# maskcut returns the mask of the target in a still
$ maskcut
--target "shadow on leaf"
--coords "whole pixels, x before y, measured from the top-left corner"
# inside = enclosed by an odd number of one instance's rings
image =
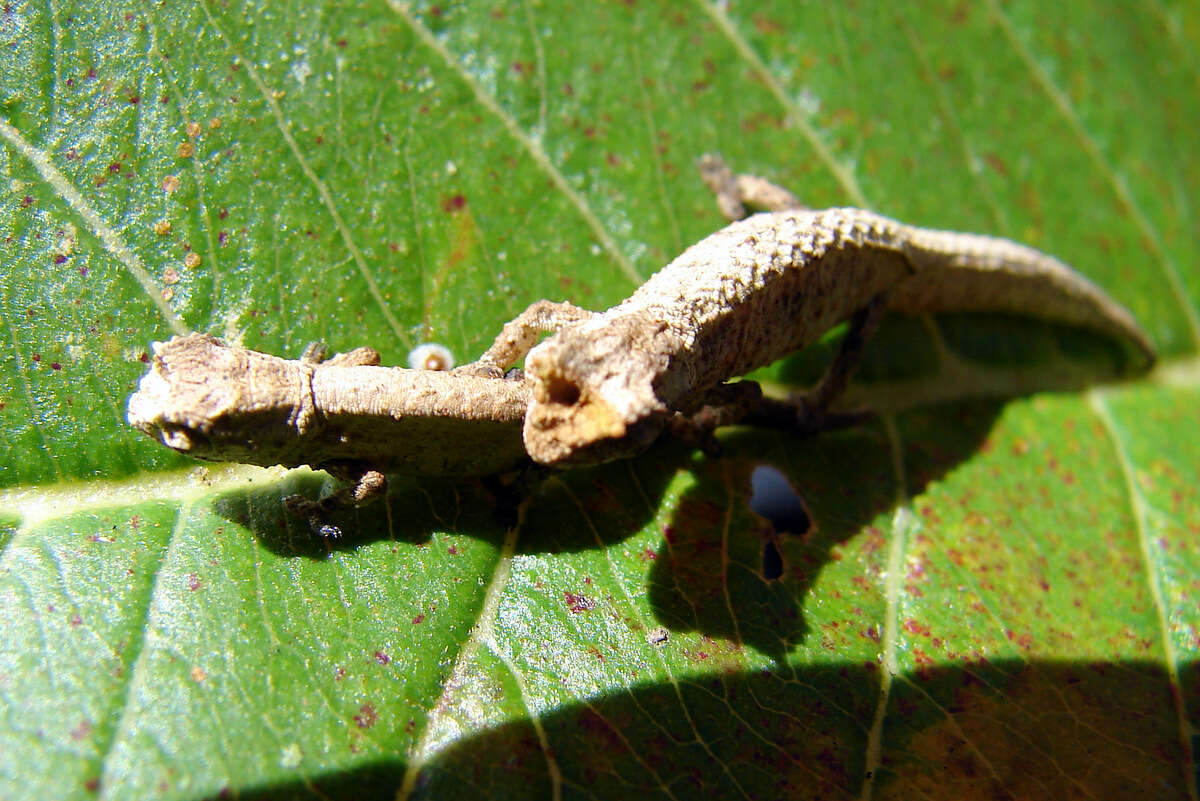
[[[550,798],[557,782],[564,798],[740,798],[855,799],[862,797],[880,692],[880,672],[873,663],[784,668],[777,672],[697,676],[588,698],[540,715],[536,723],[517,720],[455,742],[424,764],[412,798],[488,797],[495,799]],[[1171,682],[1161,666],[1143,662],[1095,663],[1084,662],[964,659],[961,663],[898,676],[892,685],[877,742],[880,756],[872,781],[876,797],[1053,800],[1064,798],[1144,799],[1147,792],[1160,799],[1187,799],[1186,755],[1173,709]],[[392,799],[401,783],[406,763],[398,757],[289,784],[238,790],[242,799],[324,798]],[[1200,664],[1184,665],[1185,681],[1200,682]]]

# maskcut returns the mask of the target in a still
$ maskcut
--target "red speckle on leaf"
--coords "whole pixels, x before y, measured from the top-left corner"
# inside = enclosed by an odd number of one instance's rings
[[[148,352],[142,352],[138,358],[140,362],[145,363],[149,363],[150,359]]]
[[[141,99],[140,95],[133,95],[129,97],[129,104],[138,104]]]
[[[26,195],[22,199],[20,204],[22,208],[27,208],[32,205],[34,201],[31,196]]]
[[[223,220],[227,218],[229,213],[227,208],[221,208],[218,213],[218,219]]]
[[[425,614],[419,614],[414,616],[411,621],[413,625],[418,625],[422,623],[425,618]]]
[[[375,651],[374,656],[375,660],[381,665],[386,665],[390,663],[390,658],[385,652],[381,651]]]
[[[903,625],[904,630],[912,634],[924,636],[929,636],[931,632],[930,628],[926,625],[914,619],[907,619]]]
[[[572,613],[577,614],[593,609],[595,605],[595,601],[583,595],[565,591],[563,595],[569,609]]]
[[[224,231],[220,231],[218,234],[218,245],[223,246],[227,244],[229,237],[228,232]]]
[[[378,714],[373,706],[368,703],[361,706],[358,714],[353,717],[359,728],[364,729],[371,728],[378,720]]]
[[[458,555],[459,551],[457,545],[452,545],[447,548],[447,552],[451,555]]]
[[[339,681],[343,679],[347,674],[346,670],[343,667],[339,666],[335,668],[334,675],[335,681]]]
[[[186,577],[186,585],[189,590],[194,591],[199,589],[202,584],[201,580],[197,574],[193,573],[189,573]]]
[[[52,370],[58,371],[62,369],[61,363],[57,362],[52,362],[50,366]]]
[[[85,738],[92,732],[92,724],[86,720],[81,720],[77,726],[70,732],[70,736],[72,739],[77,741]]]
[[[648,561],[656,561],[658,554],[654,550],[647,546],[641,553],[641,561],[645,562]]]
[[[1006,635],[1009,640],[1015,643],[1024,650],[1030,650],[1033,642],[1033,638],[1031,634],[1027,633],[1019,635],[1011,629],[1006,630]]]
[[[443,210],[450,213],[459,211],[465,207],[467,202],[465,197],[461,194],[457,194],[443,199],[442,206]]]
[[[120,173],[122,168],[121,162],[112,162],[108,168],[109,172],[114,173]]]
[[[141,526],[140,516],[135,514],[130,519],[130,527],[136,531]]]
[[[93,68],[89,68],[87,72],[85,77],[92,79],[96,78],[97,73],[94,67]]]
[[[78,627],[76,626],[82,625],[82,618],[78,613],[74,613],[69,620],[69,624],[73,627]]]

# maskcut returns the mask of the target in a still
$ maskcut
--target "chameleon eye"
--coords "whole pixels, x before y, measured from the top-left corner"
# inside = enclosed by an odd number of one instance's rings
[[[415,347],[408,355],[408,363],[411,369],[442,371],[451,370],[455,365],[455,360],[451,351],[444,346],[436,343],[424,343]]]
[[[165,426],[161,429],[160,437],[163,444],[176,451],[185,453],[190,452],[205,444],[204,437],[194,430],[185,427]]]

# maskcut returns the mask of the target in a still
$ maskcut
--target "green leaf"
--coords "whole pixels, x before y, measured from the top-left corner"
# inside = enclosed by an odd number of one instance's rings
[[[906,7],[792,3],[405,4],[34,4],[17,0],[0,10],[0,235],[0,626],[0,795],[6,798],[429,797],[1141,798],[1197,799],[1195,733],[1200,726],[1199,479],[1200,232],[1191,206],[1200,171],[1193,140],[1200,123],[1200,18],[1186,1],[1039,4],[1022,0]],[[602,309],[721,222],[692,165],[707,151],[796,190],[812,206],[865,205],[914,224],[1008,236],[1061,256],[1130,308],[1162,351],[1163,366],[1134,384],[1077,387],[1122,368],[1113,349],[1025,319],[895,321],[866,364],[861,392],[886,412],[872,425],[806,440],[746,430],[729,431],[717,460],[665,443],[635,460],[549,478],[523,506],[519,526],[505,531],[482,484],[395,478],[387,502],[352,513],[345,540],[326,546],[282,512],[282,496],[328,490],[324,474],[218,465],[202,471],[126,426],[123,411],[154,341],[191,328],[293,358],[314,339],[341,351],[369,343],[397,364],[418,341],[441,341],[466,361],[530,301],[550,297]],[[786,532],[751,508],[753,473],[764,465],[780,471],[801,504]],[[829,345],[763,373],[791,387],[821,365]]]

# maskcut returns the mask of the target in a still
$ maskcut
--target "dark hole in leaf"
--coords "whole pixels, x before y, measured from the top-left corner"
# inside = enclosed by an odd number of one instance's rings
[[[783,573],[783,557],[773,537],[766,540],[764,543],[762,559],[762,573],[764,578],[771,581],[779,579]]]
[[[777,532],[804,535],[811,527],[811,519],[802,499],[791,486],[783,474],[775,468],[760,464],[754,469],[751,477],[752,493],[749,503],[751,510],[769,521]]]

